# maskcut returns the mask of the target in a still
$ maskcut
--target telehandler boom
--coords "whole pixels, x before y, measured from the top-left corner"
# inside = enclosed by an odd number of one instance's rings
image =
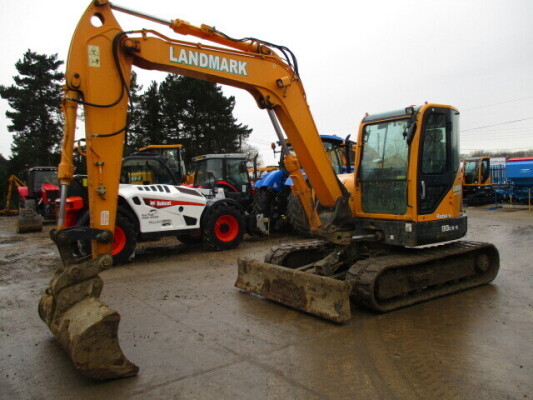
[[[252,95],[260,108],[267,110],[282,146],[285,133],[296,155],[286,153],[285,164],[293,182],[293,193],[299,197],[314,232],[325,240],[301,246],[282,246],[267,256],[267,264],[240,259],[237,286],[334,320],[344,321],[349,313],[348,296],[351,290],[364,290],[348,280],[349,274],[366,277],[367,284],[377,284],[387,300],[392,296],[395,301],[389,309],[401,306],[407,284],[398,289],[389,283],[399,280],[417,280],[416,292],[424,292],[422,284],[438,286],[449,278],[447,266],[454,265],[453,280],[466,281],[479,270],[491,271],[478,284],[492,279],[498,266],[496,250],[490,245],[458,245],[442,268],[430,269],[425,251],[406,257],[405,267],[414,273],[408,276],[394,262],[404,247],[441,242],[462,237],[466,231],[466,219],[460,211],[460,178],[456,161],[458,137],[457,112],[453,107],[430,104],[404,110],[399,114],[367,117],[359,131],[356,180],[344,185],[339,181],[325,152],[308,105],[295,58],[289,49],[253,38],[233,39],[209,26],[195,27],[184,21],[159,19],[117,6],[106,0],[96,0],[91,3],[80,20],[72,39],[68,58],[63,103],[65,126],[58,176],[61,186],[61,200],[58,230],[51,232],[65,264],[57,270],[39,305],[40,316],[57,336],[79,370],[87,376],[97,379],[108,379],[135,375],[139,369],[124,356],[118,344],[117,333],[120,316],[98,300],[103,284],[98,273],[112,265],[110,252],[117,210],[117,198],[124,134],[127,128],[127,106],[131,66],[169,72],[244,89]],[[90,221],[90,226],[62,229],[66,189],[73,176],[72,156],[77,106],[84,105]],[[194,36],[224,47],[172,39],[152,30],[123,31],[114,16],[113,9],[166,25],[178,34]],[[425,154],[438,154],[429,151],[426,142],[441,142],[446,137],[446,157],[439,169],[424,168]],[[373,256],[390,254],[393,259],[379,258],[391,274],[384,283],[371,277]],[[76,259],[72,253],[72,242],[93,239],[93,259]],[[442,257],[437,249],[431,255],[433,264],[440,265]],[[371,266],[354,270],[362,262]],[[307,180],[302,176],[301,168],[305,168]],[[341,317],[333,315],[343,308]],[[311,188],[318,199],[315,205]],[[337,290],[340,297],[329,296]]]

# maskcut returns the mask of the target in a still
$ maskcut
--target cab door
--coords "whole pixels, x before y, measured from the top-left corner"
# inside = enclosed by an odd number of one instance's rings
[[[459,112],[451,108],[429,107],[423,117],[420,144],[418,180],[418,214],[421,215],[434,213],[436,209],[453,186],[459,166],[458,132]]]

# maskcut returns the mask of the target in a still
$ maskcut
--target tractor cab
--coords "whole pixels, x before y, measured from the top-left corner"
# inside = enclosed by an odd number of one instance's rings
[[[168,184],[179,185],[183,183],[186,178],[186,172],[184,159],[183,148],[180,143],[175,145],[150,145],[140,149],[131,155],[123,159],[121,177],[121,183],[145,185],[148,184]]]
[[[55,218],[55,201],[59,196],[59,185],[57,175],[57,167],[47,166],[31,167],[28,172],[27,183],[27,190],[26,197],[20,196],[21,200],[25,199],[31,199],[35,200],[36,212],[44,217],[44,218],[51,219]],[[20,190],[24,188],[19,188],[19,196],[22,192]]]
[[[27,196],[31,198],[40,199],[42,198],[44,192],[48,192],[52,196],[57,196],[58,188],[57,167],[45,166],[40,167],[29,168],[27,180],[28,186],[27,185],[28,191]],[[48,202],[48,197],[47,199],[43,199],[43,201]]]
[[[55,203],[59,196],[59,186],[57,176],[57,167],[45,166],[31,167],[27,172],[26,181],[28,186],[20,186],[17,188],[19,197],[19,215],[17,223],[17,233],[24,233],[36,231],[42,231],[43,220],[55,220]]]
[[[232,198],[236,200],[244,206],[250,205],[252,195],[252,186],[248,172],[245,154],[231,153],[229,154],[211,154],[194,157],[193,160],[195,166],[193,186],[200,189],[207,189],[202,191],[206,197],[222,197]]]
[[[347,167],[350,163],[346,160],[344,140],[338,136],[328,135],[320,135],[324,148],[329,158],[336,173],[337,174],[348,172]]]

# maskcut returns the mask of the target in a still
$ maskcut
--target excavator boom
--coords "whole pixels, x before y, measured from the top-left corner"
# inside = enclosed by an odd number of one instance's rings
[[[331,185],[335,180],[335,174],[325,153],[320,150],[322,145],[308,105],[302,83],[294,67],[281,58],[271,48],[253,41],[234,41],[207,27],[195,28],[183,21],[174,20],[169,24],[175,31],[210,40],[234,48],[224,48],[172,39],[150,30],[123,32],[113,15],[112,7],[124,10],[105,1],[90,5],[79,23],[72,41],[67,65],[64,103],[65,115],[65,127],[59,177],[62,184],[68,185],[73,173],[71,154],[78,103],[84,106],[86,121],[87,159],[92,228],[113,230],[114,222],[114,208],[116,203],[122,144],[127,124],[128,85],[132,66],[153,70],[158,70],[211,81],[240,88],[250,92],[260,108],[266,108],[276,115],[298,156],[291,164],[292,174],[299,175],[300,164],[304,166],[312,186],[323,207],[333,207],[341,192],[341,185]],[[96,254],[103,254],[109,251],[109,245],[97,244]],[[94,17],[102,22],[102,27],[93,26]],[[302,184],[299,192],[308,193],[307,185]]]
[[[294,182],[295,189],[315,228],[322,225],[311,199],[311,189],[300,171],[302,165],[319,201],[326,208],[333,208],[342,193],[342,186],[337,181],[331,164],[323,149],[294,60],[282,58],[278,53],[291,57],[292,53],[282,46],[275,46],[256,39],[235,40],[209,26],[196,27],[179,19],[167,20],[147,15],[113,4],[106,0],[93,0],[81,18],[73,35],[68,56],[63,99],[64,129],[60,164],[58,168],[61,195],[57,230],[52,231],[51,236],[57,245],[64,264],[57,271],[39,305],[40,316],[57,336],[79,370],[97,380],[135,375],[139,369],[121,353],[116,335],[120,316],[98,300],[103,283],[97,274],[110,266],[110,255],[117,213],[118,192],[124,137],[128,126],[127,113],[131,71],[133,66],[144,69],[164,71],[245,89],[253,96],[259,107],[268,111],[280,140],[284,140],[280,123],[298,156],[287,157],[286,164]],[[84,108],[89,212],[90,227],[65,228],[65,209],[68,186],[74,177],[73,154],[77,112],[80,105]],[[192,35],[223,47],[172,39],[153,30],[123,31],[112,10],[120,11],[165,25],[181,35]],[[77,257],[72,251],[79,240],[91,241],[92,261]],[[91,320],[75,314],[92,315]]]

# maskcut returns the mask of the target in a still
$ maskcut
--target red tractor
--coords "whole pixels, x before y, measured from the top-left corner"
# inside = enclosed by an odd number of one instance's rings
[[[43,219],[48,220],[55,221],[55,204],[56,200],[59,196],[59,189],[57,177],[57,168],[48,166],[31,167],[28,171],[27,186],[18,186],[19,202],[19,206],[20,210],[18,220],[17,233],[24,233],[36,231],[42,231]]]

